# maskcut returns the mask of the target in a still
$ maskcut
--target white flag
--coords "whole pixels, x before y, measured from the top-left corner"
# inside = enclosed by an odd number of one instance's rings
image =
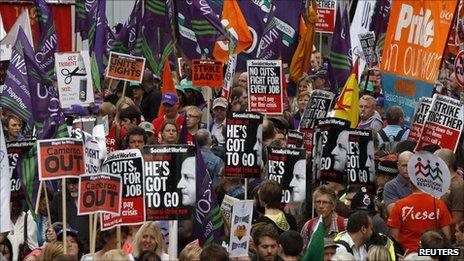
[[[0,38],[0,61],[10,60],[13,46],[17,38],[19,27],[23,29],[29,42],[33,44],[32,31],[30,26],[30,22],[28,9],[25,9],[21,14],[16,20],[16,21],[4,38]],[[34,49],[33,45],[32,46]]]
[[[7,232],[11,230],[10,204],[11,186],[11,175],[7,151],[5,141],[5,137],[3,133],[3,126],[0,120],[0,233]]]

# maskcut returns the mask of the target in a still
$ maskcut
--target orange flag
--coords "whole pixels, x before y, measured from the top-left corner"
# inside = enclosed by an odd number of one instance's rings
[[[290,69],[290,77],[295,83],[301,77],[303,73],[309,70],[311,56],[313,48],[313,44],[315,32],[315,25],[317,18],[317,9],[315,1],[311,1],[311,3],[308,7],[308,19],[306,31],[305,31],[303,36],[300,40],[298,44],[297,48],[292,58]]]
[[[166,59],[165,63],[163,67],[162,82],[162,86],[161,90],[162,94],[163,95],[168,92],[172,92],[173,93],[177,96],[177,92],[173,81],[172,76],[171,70],[169,64],[169,59]],[[158,111],[158,117],[162,116],[165,114],[163,105],[162,107],[161,105]]]
[[[221,23],[227,30],[237,41],[234,52],[236,54],[240,53],[251,45],[253,39],[251,34],[248,28],[248,25],[244,17],[238,4],[237,0],[228,0],[224,2]],[[229,40],[216,42],[214,47],[213,54],[216,60],[226,63],[229,57]]]

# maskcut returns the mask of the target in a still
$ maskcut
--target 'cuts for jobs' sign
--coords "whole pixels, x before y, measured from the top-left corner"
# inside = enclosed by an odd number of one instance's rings
[[[196,201],[196,168],[195,149],[193,146],[181,145],[167,146],[144,147],[143,152],[145,163],[145,192],[146,220],[178,220],[191,218]]]
[[[108,67],[106,71],[106,76],[110,78],[141,83],[143,75],[145,64],[145,58],[143,57],[132,56],[130,55],[113,52],[110,52]]]
[[[430,108],[432,102],[432,98],[426,97],[422,97],[419,101],[413,117],[412,120],[411,130],[408,136],[408,140],[414,141],[417,142],[419,141],[426,118],[428,112]]]
[[[109,154],[102,167],[103,171],[114,174],[120,175],[122,179],[122,189],[121,210],[120,215],[103,214],[101,220],[102,230],[109,229],[117,225],[135,225],[142,224],[145,220],[145,210],[143,174],[144,162],[140,150],[136,149],[132,149],[130,150],[122,150],[113,152]]]
[[[262,160],[262,132],[263,116],[255,113],[248,113],[228,112],[226,120],[226,140],[225,138],[226,149],[225,176],[239,178],[260,178]]]
[[[269,114],[282,114],[283,110],[282,69],[282,60],[247,60],[248,82],[248,110],[251,112],[259,112]]]
[[[85,167],[83,155],[84,155],[84,148],[82,140],[67,138],[61,139],[39,140],[37,141],[38,147],[38,167],[40,180],[50,180],[67,177],[77,177],[85,172]]]
[[[79,194],[78,203],[79,201],[78,215],[86,215],[96,213],[106,213],[119,214],[121,206],[121,177],[117,175],[113,175],[108,173],[98,173],[96,174],[88,174],[80,176],[79,183]]]
[[[458,141],[462,132],[464,115],[463,107],[460,103],[460,101],[444,95],[435,94],[429,111],[426,118],[420,139],[416,147],[416,151],[422,150],[423,146],[429,144],[434,144],[438,145],[442,148],[447,148],[453,151],[455,151],[458,145]]]
[[[305,160],[306,152],[302,149],[277,148],[269,147],[267,148],[268,154],[268,180],[274,180],[281,184],[283,190],[282,203],[297,202],[304,202],[306,195],[306,158]]]
[[[22,192],[20,176],[16,168],[18,160],[22,156],[29,151],[36,142],[35,140],[31,140],[27,141],[23,141],[11,142],[6,143],[9,162],[11,177],[11,197],[21,196]]]

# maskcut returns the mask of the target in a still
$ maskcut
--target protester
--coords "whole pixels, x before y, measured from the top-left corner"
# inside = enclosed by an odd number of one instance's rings
[[[146,144],[147,145],[153,145],[157,144],[157,139],[155,136],[154,128],[152,124],[149,122],[142,122],[138,125],[143,129],[144,129],[146,137],[147,137]]]
[[[199,108],[195,106],[186,106],[185,109],[187,116],[186,121],[188,122],[186,123],[187,129],[187,134],[185,138],[185,142],[190,145],[194,145],[194,137],[195,135],[198,131],[200,127],[201,117],[201,112]]]
[[[80,261],[90,261],[105,260],[103,259],[109,260],[107,253],[117,247],[117,241],[116,228],[111,229],[99,231],[98,235],[99,245],[101,245],[101,249],[93,254],[87,254],[81,257]],[[122,225],[121,230],[121,236],[122,240],[121,245],[123,245],[128,233],[128,227]],[[123,260],[121,259],[112,259],[115,260]]]
[[[219,144],[221,144],[225,143],[225,139],[222,133],[225,128],[226,111],[228,106],[228,102],[225,98],[219,97],[214,100],[213,105],[213,113],[214,111],[213,121],[211,125],[210,123],[210,129],[211,133],[217,140]]]
[[[452,245],[452,247],[459,248],[460,253],[459,257],[455,257],[455,259],[453,257],[453,260],[455,260],[464,259],[464,221],[463,221],[458,224],[456,224],[455,232],[454,237],[455,235],[455,241],[456,243]]]
[[[78,231],[69,228],[67,229],[66,230],[66,238],[63,238],[64,234],[63,233],[63,228],[57,235],[57,240],[61,242],[66,241],[67,250],[67,254],[73,256],[78,259],[80,259],[85,251],[83,248],[83,243],[79,240],[78,235]]]
[[[292,260],[297,261],[299,260],[302,253],[303,247],[303,240],[301,236],[298,232],[291,230],[282,233],[279,237],[278,241],[280,250],[280,254],[281,258],[287,261],[291,261]]]
[[[51,202],[53,198],[53,191],[47,187],[45,185],[45,189],[47,190],[46,196],[42,189],[42,191],[39,202],[38,212],[39,212],[37,216],[36,221],[38,231],[37,238],[39,247],[40,246],[42,246],[46,241],[47,228],[52,224],[49,224],[49,218],[51,221],[51,217],[48,217],[47,204],[49,205]]]
[[[5,125],[6,131],[4,134],[7,142],[22,140],[24,138],[22,135],[22,130],[23,124],[21,120],[16,116],[12,114],[11,114],[7,116],[5,120]]]
[[[200,150],[205,164],[209,174],[211,177],[213,184],[217,185],[219,182],[219,176],[221,173],[224,166],[223,160],[215,155],[211,152],[212,140],[211,135],[209,131],[205,129],[200,129],[196,134],[196,143]]]
[[[392,260],[387,248],[383,246],[375,245],[374,245],[370,247],[367,254],[367,260],[378,261],[390,261]]]
[[[137,149],[142,150],[143,148],[146,144],[147,140],[147,136],[145,130],[140,127],[136,126],[134,126],[128,131],[126,136],[125,141],[127,148],[128,149]]]
[[[411,151],[406,151],[399,154],[398,159],[398,167],[399,173],[396,178],[393,179],[386,183],[384,188],[383,195],[384,203],[387,209],[387,212],[390,213],[394,206],[397,201],[411,194],[410,182],[407,167],[408,163],[413,154]]]
[[[279,250],[278,239],[279,238],[278,231],[274,225],[267,223],[257,223],[252,230],[252,235],[253,243],[256,249],[256,255],[253,256],[251,260],[253,261],[266,260],[271,260],[275,261],[279,260],[283,260],[278,254]]]
[[[12,261],[13,259],[13,248],[11,243],[9,239],[8,238],[4,238],[3,241],[0,241],[0,258],[2,258],[6,261]]]
[[[104,102],[100,107],[98,115],[102,117],[107,116],[108,118],[108,125],[109,129],[108,133],[105,138],[106,138],[107,153],[117,150],[122,149],[123,145],[123,138],[126,134],[126,130],[121,128],[115,121],[115,117],[116,113],[115,114],[116,107],[112,104],[108,102]]]
[[[50,244],[48,244],[46,245],[43,250],[40,256],[39,260],[42,261],[46,261],[53,260],[57,257],[64,254],[64,247],[62,242],[54,242]]]
[[[306,106],[309,101],[309,92],[305,91],[303,91],[298,93],[296,99],[297,105],[297,109],[298,109],[293,115],[293,127],[294,129],[298,129],[300,124],[300,121],[306,108]]]
[[[334,242],[335,241],[331,238],[324,237],[324,261],[330,261],[335,254],[336,252],[336,248],[339,246]]]
[[[152,121],[154,127],[155,133],[155,137],[159,137],[160,133],[162,133],[162,126],[164,126],[164,122],[167,120],[175,122],[177,126],[177,130],[180,130],[184,121],[184,116],[178,113],[179,111],[179,100],[176,94],[172,92],[168,92],[163,95],[161,102],[162,106],[164,110],[164,115],[161,115]]]
[[[161,140],[160,144],[177,144],[177,143],[179,139],[179,130],[177,125],[173,122],[166,120],[162,125],[160,129]]]
[[[112,249],[104,253],[101,260],[106,261],[111,261],[115,260],[122,261],[129,261],[133,260],[130,256],[123,251],[121,250],[116,249]],[[96,259],[94,260],[98,260],[100,259]]]
[[[179,261],[183,261],[198,260],[200,259],[200,256],[202,251],[201,247],[197,246],[188,246],[184,248],[183,248],[179,255]]]
[[[129,131],[130,129],[139,125],[141,121],[141,115],[137,107],[133,106],[129,106],[128,108],[122,109],[119,115],[120,123],[121,127]]]
[[[226,249],[216,244],[212,244],[202,249],[200,256],[200,261],[228,261],[229,259],[229,254]]]
[[[141,260],[142,252],[147,251],[153,251],[163,260],[169,260],[169,256],[165,253],[163,251],[165,243],[163,237],[161,230],[159,226],[156,222],[150,221],[144,223],[140,228],[135,236],[134,242],[133,243],[134,251],[133,253],[134,257],[139,258],[136,260]]]
[[[379,146],[381,150],[394,151],[394,145],[397,145],[392,143],[406,140],[409,135],[409,129],[405,129],[404,126],[405,116],[403,111],[401,107],[397,106],[393,106],[388,109],[386,115],[387,126],[386,126],[377,132],[379,142]]]
[[[145,69],[143,75],[142,81],[143,95],[140,107],[141,112],[146,121],[151,122],[156,118],[160,106],[161,100],[162,95],[160,90],[158,87],[159,82],[159,78],[148,69]]]
[[[23,211],[23,198],[12,198],[10,203],[11,223],[12,229],[7,237],[11,244],[13,248],[12,256],[12,260],[18,260],[19,257],[20,247],[23,243],[30,251],[38,247],[37,236],[37,226],[30,211]]]
[[[380,116],[376,110],[375,112],[375,98],[369,95],[363,95],[359,100],[360,114],[357,129],[368,129],[373,130],[377,132],[383,128],[383,122]]]
[[[335,254],[343,253],[344,252],[352,254],[355,258],[355,260],[366,260],[367,254],[367,249],[366,245],[371,237],[373,232],[372,227],[372,219],[367,213],[362,211],[358,211],[351,215],[350,216],[347,223],[346,231],[338,234],[334,239],[338,246]]]

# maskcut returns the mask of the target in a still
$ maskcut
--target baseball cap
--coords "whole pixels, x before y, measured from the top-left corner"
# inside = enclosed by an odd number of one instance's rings
[[[217,107],[227,108],[227,101],[226,99],[222,97],[220,97],[216,98],[213,102],[213,109]]]
[[[131,81],[129,83],[129,87],[140,87],[140,83]]]
[[[85,108],[78,104],[73,104],[65,111],[65,115],[71,115],[76,114],[80,116],[86,116],[88,115],[88,111]]]
[[[380,96],[376,98],[376,106],[384,107],[384,103],[385,101],[384,97]]]
[[[201,93],[202,88],[200,87],[193,87],[192,82],[193,81],[186,81],[180,84],[182,85],[184,91],[187,90],[193,90]]]
[[[332,238],[324,237],[324,248],[331,247],[338,247],[338,246],[334,241]]]
[[[171,106],[176,104],[178,101],[177,95],[174,93],[172,92],[168,92],[164,94],[162,98],[162,104],[166,103],[171,105]]]
[[[71,228],[67,228],[66,230],[67,236],[71,236],[77,239],[78,237],[78,231],[75,230]],[[57,240],[59,241],[63,240],[63,229],[61,229],[57,234]]]
[[[153,134],[154,134],[154,128],[153,124],[152,124],[148,122],[142,122],[139,124],[139,128],[140,127],[146,131],[144,132],[149,132]]]

